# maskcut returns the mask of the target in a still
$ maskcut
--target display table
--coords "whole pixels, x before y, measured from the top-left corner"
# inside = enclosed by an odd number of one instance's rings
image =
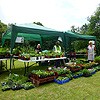
[[[29,63],[32,62],[37,62],[46,61],[57,60],[66,59],[66,57],[62,57],[58,58],[47,58],[35,60],[23,60],[19,59],[17,60],[23,62],[25,67],[25,71],[24,76],[26,73],[27,71],[28,73],[28,68],[33,65],[33,64],[29,66]]]

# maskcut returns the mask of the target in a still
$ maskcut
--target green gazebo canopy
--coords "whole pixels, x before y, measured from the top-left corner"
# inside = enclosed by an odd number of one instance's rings
[[[65,49],[66,51],[66,49],[69,45],[71,41],[78,40],[96,40],[96,37],[95,36],[83,35],[76,33],[71,32],[69,31],[65,32],[57,31],[53,29],[44,27],[45,26],[41,26],[34,24],[30,23],[32,24],[21,24],[11,25],[5,33],[2,38],[2,45],[3,45],[6,39],[11,39],[11,54],[14,47],[15,41],[17,37],[24,37],[25,40],[31,40],[40,41],[40,43],[42,43],[42,39],[58,39],[56,38],[61,37],[63,45]]]

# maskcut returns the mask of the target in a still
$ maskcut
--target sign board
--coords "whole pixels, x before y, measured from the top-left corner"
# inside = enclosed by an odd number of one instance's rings
[[[24,43],[24,37],[17,37],[15,42],[18,43]]]

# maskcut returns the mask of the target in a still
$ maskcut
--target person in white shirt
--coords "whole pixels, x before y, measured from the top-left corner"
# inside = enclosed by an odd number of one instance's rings
[[[88,59],[89,63],[90,61],[94,61],[94,55],[95,55],[94,51],[96,50],[95,45],[93,45],[92,41],[90,41],[88,47],[87,47]]]

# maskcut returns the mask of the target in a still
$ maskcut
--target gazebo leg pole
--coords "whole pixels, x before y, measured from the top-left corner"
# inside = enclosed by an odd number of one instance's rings
[[[10,57],[10,71],[9,71],[11,74],[12,62],[12,54]]]

